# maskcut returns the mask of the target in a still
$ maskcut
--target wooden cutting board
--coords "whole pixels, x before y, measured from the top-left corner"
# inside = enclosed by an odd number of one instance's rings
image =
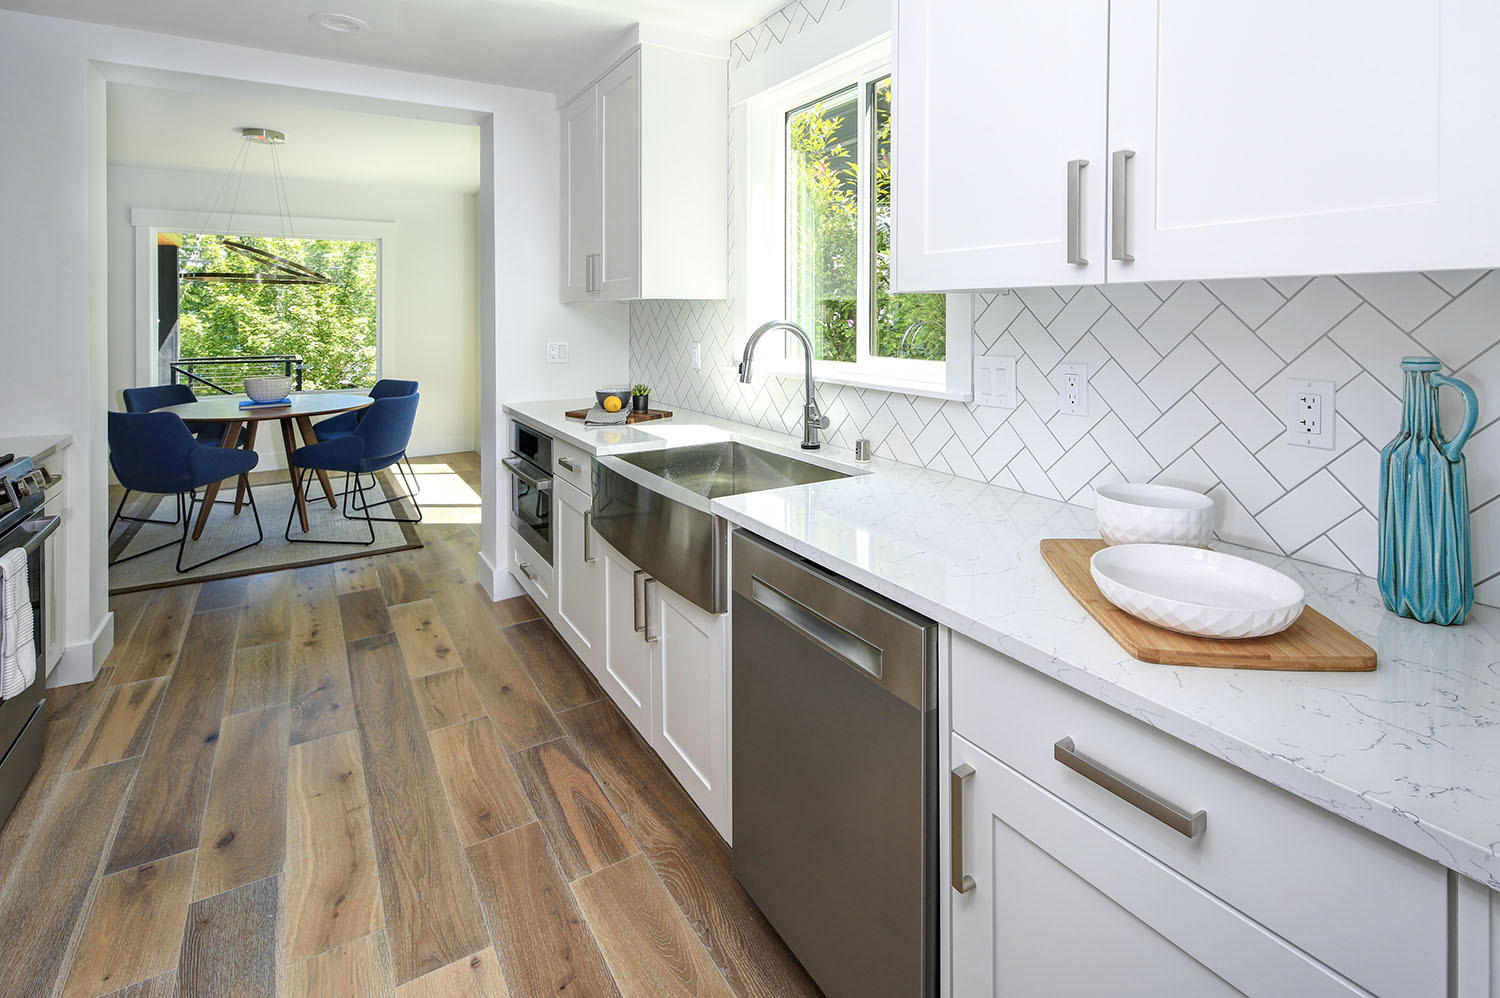
[[[632,411],[625,422],[631,424],[672,417],[672,411],[651,409],[645,412]],[[564,412],[567,418],[582,420],[586,418],[589,409],[578,409]]]
[[[1090,572],[1090,556],[1107,545],[1100,539],[1042,539],[1040,552],[1066,588],[1130,655],[1145,662],[1168,665],[1296,671],[1372,671],[1376,666],[1375,650],[1312,607],[1306,607],[1290,628],[1278,634],[1255,638],[1219,639],[1182,634],[1151,624],[1115,607],[1101,593]]]

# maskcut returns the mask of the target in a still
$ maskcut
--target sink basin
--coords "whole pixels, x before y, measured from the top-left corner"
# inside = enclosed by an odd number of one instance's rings
[[[620,460],[707,499],[844,478],[847,474],[786,456],[753,448],[737,442],[725,442],[619,455]]]
[[[592,529],[648,576],[708,611],[719,613],[728,609],[727,522],[712,513],[710,502],[716,498],[851,477],[848,473],[730,441],[597,457],[593,464]]]

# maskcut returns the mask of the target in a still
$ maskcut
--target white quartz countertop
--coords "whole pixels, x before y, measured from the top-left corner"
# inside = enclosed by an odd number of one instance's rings
[[[12,452],[17,459],[28,457],[39,463],[51,456],[59,450],[70,445],[72,441],[71,433],[70,434],[46,435],[7,437],[0,437],[0,456]]]
[[[1300,581],[1311,604],[1376,648],[1379,664],[1372,673],[1307,673],[1155,666],[1129,657],[1066,591],[1039,555],[1043,538],[1097,536],[1093,514],[1087,509],[886,461],[875,461],[857,477],[714,500],[712,508],[727,519],[1157,728],[1475,880],[1500,889],[1500,610],[1477,606],[1464,627],[1448,628],[1419,624],[1384,611],[1375,580],[1218,542],[1215,546],[1275,567]],[[735,437],[803,456],[789,436],[678,410],[673,420],[616,428],[587,428],[562,414],[579,403],[508,404],[506,411],[596,455]],[[829,452],[818,463],[854,467],[846,455]]]

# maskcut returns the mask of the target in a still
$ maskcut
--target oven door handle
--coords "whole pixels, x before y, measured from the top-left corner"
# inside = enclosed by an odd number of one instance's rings
[[[551,491],[553,482],[550,477],[541,477],[533,474],[526,469],[526,462],[520,458],[505,458],[502,462],[505,468],[519,480],[539,491]]]
[[[61,516],[54,515],[46,517],[36,518],[26,521],[19,526],[19,532],[31,535],[19,543],[23,551],[29,555],[59,528],[61,523]],[[16,545],[12,544],[9,548],[13,550]]]

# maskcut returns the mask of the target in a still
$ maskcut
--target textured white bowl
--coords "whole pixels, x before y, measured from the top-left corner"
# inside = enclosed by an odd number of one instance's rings
[[[1096,511],[1101,537],[1110,545],[1141,543],[1176,544],[1195,546],[1205,546],[1212,535],[1215,524],[1215,507],[1211,497],[1185,489],[1151,484],[1110,484],[1096,488]]]
[[[1219,638],[1249,638],[1277,633],[1289,627],[1302,612],[1306,596],[1298,582],[1273,569],[1239,557],[1194,547],[1157,544],[1131,544],[1104,548],[1093,555],[1090,564],[1092,577],[1107,600],[1126,612],[1154,624],[1182,633]]]
[[[287,398],[295,382],[294,377],[280,376],[258,377],[246,378],[244,382],[245,392],[252,401],[260,403],[277,401]]]

